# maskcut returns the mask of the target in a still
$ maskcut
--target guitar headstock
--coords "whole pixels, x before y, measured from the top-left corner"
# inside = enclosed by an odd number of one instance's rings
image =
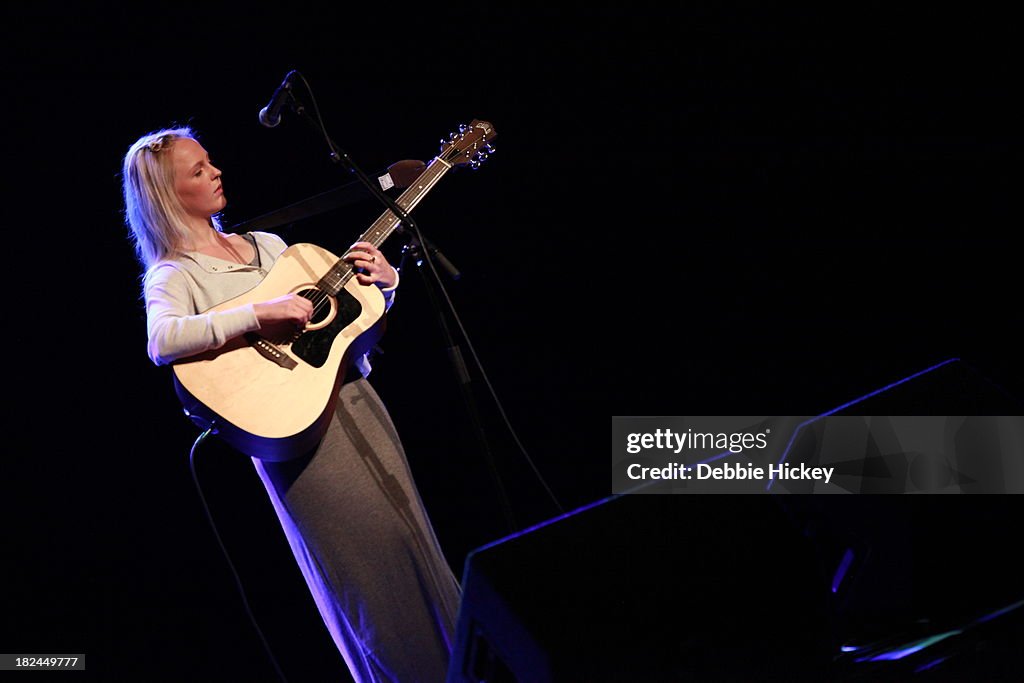
[[[467,165],[476,170],[495,149],[490,145],[490,141],[496,136],[496,132],[490,123],[474,119],[468,126],[464,125],[459,126],[458,132],[452,132],[447,139],[441,139],[441,148],[440,159],[455,166],[463,166]]]

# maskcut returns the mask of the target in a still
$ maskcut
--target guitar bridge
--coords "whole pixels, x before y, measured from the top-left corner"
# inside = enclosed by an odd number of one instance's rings
[[[250,332],[244,336],[249,343],[261,356],[283,368],[291,370],[298,366],[297,362],[287,354],[276,346],[255,334]]]

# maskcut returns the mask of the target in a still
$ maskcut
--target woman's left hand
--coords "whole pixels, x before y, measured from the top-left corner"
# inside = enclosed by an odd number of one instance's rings
[[[383,289],[394,287],[397,281],[397,274],[395,270],[388,262],[380,250],[371,243],[363,241],[359,241],[352,245],[348,253],[344,256],[344,260],[360,270],[356,270],[356,278],[359,283],[365,285],[374,284]]]

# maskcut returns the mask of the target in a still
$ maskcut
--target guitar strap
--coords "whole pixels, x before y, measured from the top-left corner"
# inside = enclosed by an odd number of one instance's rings
[[[255,252],[255,259],[247,265],[258,267],[256,268],[261,268],[261,256],[259,247],[254,235],[250,232],[247,232],[242,235],[253,247]]]

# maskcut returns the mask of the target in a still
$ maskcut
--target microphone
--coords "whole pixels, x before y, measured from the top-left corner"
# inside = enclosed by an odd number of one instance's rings
[[[286,100],[290,95],[292,78],[297,72],[293,69],[285,77],[282,83],[275,91],[268,105],[259,112],[259,120],[261,124],[269,128],[277,126],[280,122],[280,111]]]

